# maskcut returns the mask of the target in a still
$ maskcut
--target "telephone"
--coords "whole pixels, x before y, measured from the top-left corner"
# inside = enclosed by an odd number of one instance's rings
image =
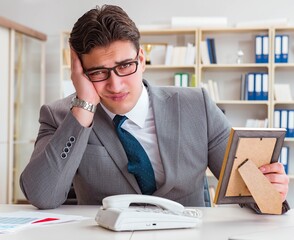
[[[187,209],[182,205],[176,202],[166,199],[154,196],[131,194],[123,194],[121,195],[116,195],[104,198],[102,202],[103,206],[99,209],[95,219],[98,224],[102,227],[116,231],[148,230],[155,229],[189,228],[198,226],[201,222],[202,212],[198,209]],[[148,206],[129,206],[133,203],[138,204],[148,204]]]

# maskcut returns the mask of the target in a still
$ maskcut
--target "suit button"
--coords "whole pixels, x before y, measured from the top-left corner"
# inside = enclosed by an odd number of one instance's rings
[[[61,158],[64,159],[67,157],[67,153],[63,152],[61,154]]]
[[[69,142],[69,140],[66,144],[67,147],[71,148],[72,146],[72,142]]]
[[[73,136],[72,135],[69,139],[69,140],[71,143],[75,142],[75,137]]]
[[[70,149],[71,148],[66,147],[62,150],[64,151],[62,152],[69,153]]]

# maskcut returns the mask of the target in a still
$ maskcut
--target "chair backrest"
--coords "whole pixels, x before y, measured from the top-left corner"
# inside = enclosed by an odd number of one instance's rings
[[[205,207],[211,207],[211,202],[209,190],[209,186],[208,182],[207,177],[206,175],[204,178],[204,195]],[[77,204],[77,200],[75,191],[73,185],[72,185],[67,197],[67,199],[64,203],[64,205],[75,205]]]
[[[207,178],[207,176],[205,176],[204,179],[204,196],[205,206],[207,207],[211,207],[211,201],[210,197],[209,186]]]
[[[71,185],[71,187],[67,197],[67,200],[62,204],[67,205],[77,205],[77,200],[75,191],[73,185]]]

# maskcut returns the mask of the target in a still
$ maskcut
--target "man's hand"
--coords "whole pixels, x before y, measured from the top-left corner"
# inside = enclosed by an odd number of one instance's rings
[[[288,175],[286,175],[283,165],[280,163],[276,162],[276,163],[267,164],[262,166],[259,168],[260,170],[268,179],[273,185],[277,191],[281,194],[283,202],[284,200],[285,202],[288,191],[289,179]]]
[[[84,100],[93,104],[96,105],[100,102],[100,99],[96,91],[92,82],[88,80],[83,71],[83,68],[80,60],[76,52],[71,48],[71,77],[74,87],[75,87],[78,98]]]
[[[80,60],[78,56],[75,51],[71,48],[71,78],[77,94],[78,98],[87,102],[89,102],[95,105],[96,105],[100,102],[100,98],[96,91],[96,90],[92,82],[88,80],[83,71],[83,68]],[[72,113],[82,126],[87,127],[88,127],[92,124],[93,120],[94,114],[84,109],[76,107],[72,108]]]

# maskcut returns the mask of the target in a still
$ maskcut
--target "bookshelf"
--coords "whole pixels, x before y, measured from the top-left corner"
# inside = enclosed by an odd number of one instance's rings
[[[215,40],[215,45],[217,60],[217,64],[203,64],[201,61],[201,54],[199,54],[199,75],[198,73],[199,82],[203,83],[207,83],[207,81],[212,80],[217,82],[219,93],[219,99],[216,100],[217,105],[223,110],[233,126],[237,126],[242,127],[246,125],[246,119],[271,119],[270,103],[270,99],[267,101],[251,101],[241,100],[241,76],[251,72],[261,72],[270,73],[270,63],[266,64],[255,64],[255,36],[261,34],[270,34],[270,29],[266,28],[220,28],[218,29],[200,29],[199,42],[203,41],[207,38],[211,38]],[[241,50],[244,54],[241,62],[237,64],[238,52]],[[270,76],[268,81],[271,81]]]
[[[20,203],[26,201],[19,186],[19,176],[28,162],[34,146],[35,139],[37,135],[39,127],[38,118],[41,105],[44,103],[45,95],[45,44],[47,36],[44,34],[22,25],[4,18],[0,17],[0,31],[1,47],[0,66],[1,70],[0,77],[1,81],[0,96],[0,110],[3,116],[0,120],[0,130],[1,134],[0,145],[0,163],[2,171],[1,175],[0,188],[1,193],[0,198],[0,203]]]
[[[278,82],[290,84],[292,96],[294,98],[294,54],[293,50],[294,44],[294,28],[282,28],[260,27],[253,28],[241,27],[228,27],[224,28],[186,28],[164,29],[140,29],[141,35],[141,44],[150,44],[156,47],[150,52],[151,64],[147,66],[143,77],[154,85],[163,86],[174,86],[174,73],[188,73],[191,81],[193,75],[195,75],[196,87],[211,80],[217,81],[219,93],[219,98],[216,103],[225,113],[232,125],[236,127],[245,127],[247,119],[268,120],[268,127],[274,127],[274,120],[273,116],[275,108],[282,107],[289,109],[294,109],[294,101],[288,102],[280,102],[275,100],[273,92],[275,83]],[[256,101],[241,100],[241,76],[251,72],[260,72],[268,74],[268,100]],[[165,64],[165,51],[161,49],[169,45],[176,46],[187,46],[188,43],[195,45],[195,58],[193,64]],[[278,64],[274,62],[274,36],[277,34],[289,34],[289,62]],[[268,63],[255,63],[255,43],[257,35],[268,35],[269,58]],[[215,40],[217,64],[203,64],[202,61],[200,43],[207,38],[212,38]],[[289,159],[294,160],[294,139],[285,139],[285,146],[289,146],[290,152]],[[289,162],[289,175],[291,179],[290,192],[293,187],[294,181],[294,163]],[[238,53],[241,49],[244,54],[241,61],[238,61]],[[216,181],[213,177],[209,177],[211,182],[215,185]],[[291,193],[292,199],[294,199],[294,193]],[[62,65],[61,68],[68,68]]]

